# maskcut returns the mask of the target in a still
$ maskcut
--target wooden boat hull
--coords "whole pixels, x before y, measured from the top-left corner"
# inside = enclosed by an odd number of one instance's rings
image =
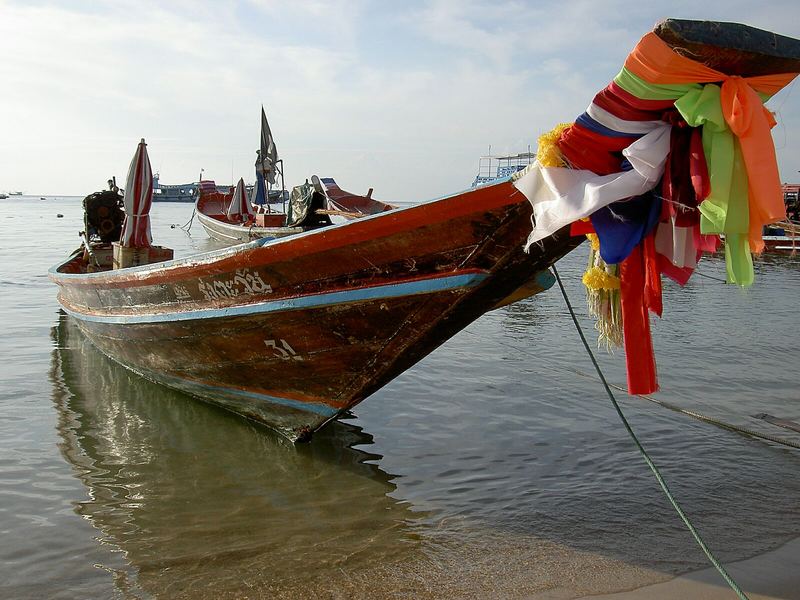
[[[301,233],[306,230],[301,227],[266,227],[237,225],[223,222],[198,211],[197,218],[211,238],[221,242],[229,243],[239,243],[259,239],[273,239]]]
[[[225,215],[226,210],[233,194],[211,193],[200,193],[194,208],[200,222],[210,237],[221,242],[231,244],[251,241],[258,239],[273,239],[303,232],[315,227],[324,226],[330,223],[329,217],[322,217],[326,223],[309,226],[296,226],[292,227],[282,226],[287,216],[281,212],[261,214],[256,217],[256,223],[244,224],[230,222]],[[368,196],[354,194],[341,189],[333,178],[314,178],[319,186],[320,194],[324,195],[328,208],[315,211],[319,214],[348,220],[391,210],[396,207],[371,198],[371,189]],[[259,218],[267,222],[260,224]]]
[[[227,207],[224,202],[226,195],[215,193],[210,195],[206,194],[201,194],[195,205],[196,216],[203,227],[212,239],[229,244],[235,244],[258,239],[273,239],[297,234],[306,230],[302,227],[286,227],[282,226],[264,227],[253,225],[245,225],[227,222],[224,218],[224,212]]]
[[[762,238],[764,242],[765,252],[783,254],[796,254],[800,247],[800,223],[790,220],[786,220],[771,225],[766,228]]]
[[[521,287],[527,295],[553,284],[545,269],[580,242],[563,230],[526,254],[521,249],[530,229],[530,205],[509,181],[435,201],[281,239],[256,242],[190,258],[110,272],[82,273],[77,255],[51,270],[50,276],[60,287],[59,301],[93,343],[108,356],[146,377],[266,424],[294,440],[301,439],[373,393],[487,311],[519,296]]]
[[[796,236],[787,236],[763,236],[764,246],[765,252],[783,254],[796,254],[800,249],[800,237]]]

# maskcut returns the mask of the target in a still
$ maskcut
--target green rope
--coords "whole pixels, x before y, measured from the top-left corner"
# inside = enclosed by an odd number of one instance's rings
[[[615,398],[606,380],[583,333],[555,265],[552,268],[570,314],[580,337],[615,409],[625,427],[668,499],[691,533],[709,560],[728,584],[741,600],[748,600],[748,598],[712,553],[675,499],[659,471],[633,431]]]

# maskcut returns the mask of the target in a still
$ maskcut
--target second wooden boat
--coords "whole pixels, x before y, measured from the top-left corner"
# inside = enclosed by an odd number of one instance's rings
[[[288,201],[289,211],[277,210],[267,203],[247,220],[231,219],[227,213],[235,191],[223,193],[214,186],[201,187],[195,207],[198,219],[210,237],[223,243],[234,244],[259,239],[275,239],[331,225],[336,220],[349,220],[387,211],[394,207],[371,197],[372,189],[364,196],[342,190],[333,178],[318,178],[314,176],[311,181],[293,189]]]
[[[226,213],[234,192],[224,193],[215,190],[208,192],[201,192],[198,196],[195,206],[197,218],[210,237],[218,241],[230,244],[235,244],[258,239],[273,239],[304,232],[309,228],[301,226],[292,227],[286,225],[286,214],[281,212],[262,213],[254,215],[252,219],[244,222],[230,219]]]

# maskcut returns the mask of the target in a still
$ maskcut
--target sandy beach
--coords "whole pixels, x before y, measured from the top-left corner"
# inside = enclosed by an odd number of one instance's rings
[[[751,600],[792,600],[800,598],[800,537],[773,551],[725,566],[731,576]],[[630,600],[646,598],[650,600],[672,600],[676,599],[707,600],[725,600],[737,597],[735,593],[729,588],[716,570],[711,567],[706,569],[683,575],[665,582],[650,585],[628,591],[601,595],[583,596],[595,600]],[[552,590],[544,594],[533,596],[538,600],[564,598],[564,590]]]

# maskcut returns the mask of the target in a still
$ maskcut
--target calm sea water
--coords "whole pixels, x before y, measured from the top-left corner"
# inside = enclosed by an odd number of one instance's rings
[[[705,566],[705,559],[662,495],[596,380],[557,289],[487,315],[355,409],[354,417],[323,430],[310,445],[294,446],[264,428],[140,379],[96,352],[59,310],[46,270],[78,245],[82,218],[79,198],[0,200],[0,328],[3,332],[0,399],[0,598],[444,598],[535,597],[536,593],[560,589],[559,598],[625,589]],[[800,259],[780,258],[757,263],[757,287],[744,291],[698,276],[684,289],[665,285],[665,317],[654,330],[663,400],[740,425],[800,442],[800,435],[751,417],[760,412],[800,422],[798,386]],[[711,426],[620,393],[623,409],[682,504],[714,551],[725,563],[754,556],[800,535],[800,452]],[[188,234],[169,225],[187,223],[193,209],[187,204],[155,204],[153,212],[155,239],[183,255],[213,247],[196,221]],[[580,248],[558,265],[587,331],[592,332],[579,282],[587,251]],[[623,355],[597,354],[611,382],[624,383]],[[702,262],[700,272],[719,277],[725,265],[715,257]]]

